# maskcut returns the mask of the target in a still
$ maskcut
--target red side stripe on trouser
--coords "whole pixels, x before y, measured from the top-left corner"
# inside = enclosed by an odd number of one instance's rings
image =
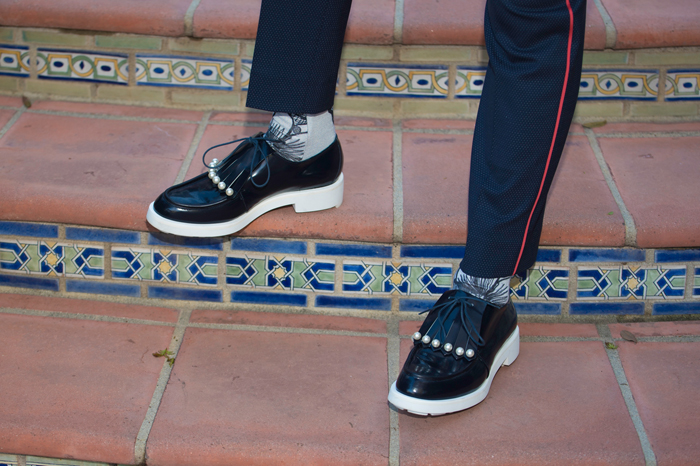
[[[565,0],[569,13],[569,30],[567,52],[566,70],[554,132],[547,160],[544,172],[538,193],[527,223],[520,252],[512,275],[516,274],[526,243],[529,227],[536,207],[541,196],[548,171],[557,136],[567,87],[569,78],[574,20],[572,8],[569,0]]]

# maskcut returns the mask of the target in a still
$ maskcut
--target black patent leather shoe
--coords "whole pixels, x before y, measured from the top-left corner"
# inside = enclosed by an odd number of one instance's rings
[[[311,212],[340,206],[343,199],[343,156],[340,144],[337,138],[328,148],[306,161],[292,162],[279,155],[266,141],[274,141],[260,133],[244,140],[230,155],[220,162],[215,159],[207,165],[208,172],[166,190],[150,205],[147,215],[148,222],[157,229],[170,234],[194,237],[214,237],[232,234],[242,229],[258,217],[271,210],[292,204],[296,212]]]
[[[420,415],[440,415],[460,411],[471,407],[483,401],[487,395],[494,377],[501,366],[512,364],[519,354],[519,330],[517,326],[517,317],[512,301],[499,309],[458,289],[445,292],[430,311],[419,331],[413,335],[414,345],[397,380],[391,387],[388,398],[389,402],[399,409]]]

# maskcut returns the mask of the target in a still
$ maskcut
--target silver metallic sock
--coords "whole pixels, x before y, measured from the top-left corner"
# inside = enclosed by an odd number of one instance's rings
[[[455,274],[453,289],[457,289],[468,293],[476,297],[484,300],[495,306],[501,307],[508,303],[510,295],[510,283],[511,277],[493,278],[486,278],[474,277],[466,274],[459,268]]]
[[[269,143],[279,154],[288,160],[298,162],[308,159],[321,152],[333,143],[336,137],[332,114],[327,111],[317,114],[300,114],[274,113],[267,134],[269,138],[280,141]]]

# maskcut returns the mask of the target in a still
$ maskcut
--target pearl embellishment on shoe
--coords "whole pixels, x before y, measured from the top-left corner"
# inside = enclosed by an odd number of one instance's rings
[[[221,191],[222,190],[226,189],[226,183],[223,182],[223,181],[218,183],[218,187]]]
[[[469,358],[473,358],[475,354],[474,350],[472,349],[468,349],[466,352],[466,357]]]
[[[216,176],[216,171],[212,169],[210,169],[208,175],[209,178],[212,179]]]
[[[457,347],[455,350],[455,354],[458,356],[460,356],[464,355],[465,350],[461,347]]]
[[[415,332],[413,335],[413,339],[416,340],[421,340],[422,336],[420,332]]]
[[[449,352],[453,349],[453,345],[450,343],[446,343],[444,346],[444,350],[447,352]]]
[[[213,158],[209,165],[211,167],[215,167],[218,163],[219,162],[218,159],[214,158],[214,160]]]
[[[227,188],[225,192],[227,196],[232,196],[234,191],[233,190],[232,188]]]
[[[429,344],[431,341],[431,340],[430,336],[426,335],[422,337],[421,341],[425,344]]]
[[[439,348],[441,344],[441,342],[437,339],[433,339],[431,345],[435,348]]]
[[[221,180],[220,177],[216,176],[212,179],[212,180],[214,184],[218,185]]]

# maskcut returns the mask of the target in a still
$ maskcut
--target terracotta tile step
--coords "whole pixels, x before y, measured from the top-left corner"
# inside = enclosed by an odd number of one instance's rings
[[[182,338],[176,336],[173,310],[132,304],[0,294],[0,338],[2,342],[3,376],[0,380],[0,463],[17,464],[16,454],[45,457],[26,464],[59,465],[66,459],[116,464],[138,464],[144,457],[150,465],[315,464],[387,464],[389,456],[403,464],[456,464],[467,458],[475,464],[644,464],[644,452],[622,393],[630,389],[658,463],[692,463],[700,452],[696,439],[700,416],[697,404],[687,403],[700,380],[700,365],[697,361],[700,327],[694,323],[674,322],[609,325],[614,337],[620,329],[657,338],[655,342],[618,342],[618,354],[628,382],[620,386],[604,345],[592,324],[520,324],[524,334],[519,357],[512,366],[501,368],[485,401],[471,410],[447,416],[426,419],[401,413],[395,426],[385,396],[394,376],[388,372],[390,357],[403,361],[412,343],[404,336],[396,354],[386,338],[411,333],[417,322],[407,320],[388,334],[384,320],[296,314],[251,312],[242,308],[193,311],[189,323],[181,318]],[[170,346],[174,364],[152,354]],[[160,400],[156,410],[147,416],[150,400]],[[56,312],[55,316],[30,315],[33,311]],[[399,441],[400,451],[391,451],[392,439]],[[99,315],[104,321],[91,320],[90,315]],[[672,341],[685,334],[687,342]],[[148,435],[135,441],[140,430]],[[532,340],[544,336],[546,343]]]
[[[175,180],[192,146],[202,112],[157,108],[40,101],[23,113],[0,140],[0,157],[4,163],[0,175],[0,219],[84,225],[139,231],[148,231],[145,214],[149,204]],[[254,221],[239,236],[315,238],[385,243],[394,242],[395,218],[402,218],[402,243],[464,244],[467,228],[467,190],[472,121],[408,120],[403,123],[402,148],[402,212],[394,204],[392,130],[382,119],[344,118],[339,135],[345,154],[345,199],[340,209],[297,215],[291,207],[281,208]],[[611,192],[611,183],[616,186],[636,228],[636,245],[643,248],[692,247],[700,246],[700,204],[684,200],[700,198],[700,185],[694,181],[700,162],[695,152],[700,142],[700,123],[616,123],[595,129],[598,144],[613,177],[606,180],[589,140],[578,126],[573,127],[549,196],[541,245],[614,247],[626,245],[626,225],[620,209]],[[204,171],[200,156],[211,145],[251,135],[266,128],[259,115],[214,113],[186,171],[186,179]],[[10,121],[16,110],[0,110],[0,123]],[[450,128],[458,134],[439,134],[440,128]],[[464,196],[454,196],[455,188],[464,191]],[[224,150],[212,156],[226,156]],[[6,98],[9,108],[15,102]]]
[[[145,2],[130,0],[120,2],[77,0],[54,0],[50,2],[30,0],[19,2],[3,2],[0,6],[0,25],[129,33],[177,37],[188,35],[205,38],[255,39],[261,0],[203,0],[191,11],[192,0],[160,0]],[[401,29],[403,44],[474,45],[483,44],[483,21],[485,0],[406,0],[403,5],[403,23],[399,28],[395,28],[396,6],[395,0],[354,0],[345,40],[354,43],[391,45],[394,41],[395,29]],[[602,5],[612,20],[608,27],[617,37],[616,43],[607,45],[617,48],[644,48],[700,45],[700,11],[693,0],[679,0],[672,2],[657,0],[603,0]],[[606,26],[595,2],[588,2],[586,44],[588,49],[603,49],[606,45]]]

